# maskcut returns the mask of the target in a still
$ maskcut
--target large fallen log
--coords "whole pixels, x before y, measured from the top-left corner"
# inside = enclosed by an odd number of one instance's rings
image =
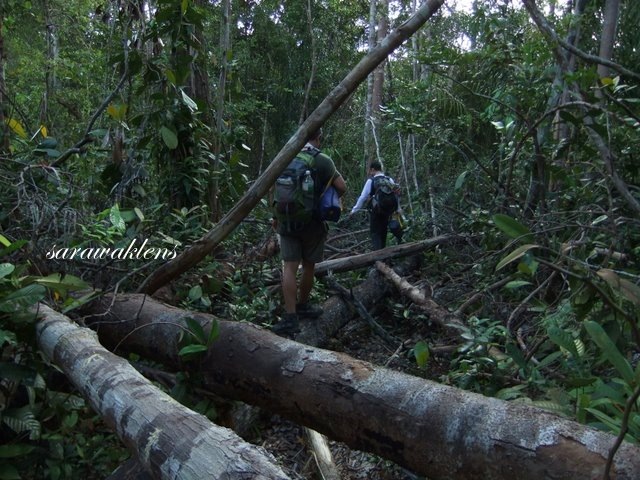
[[[337,353],[315,348],[275,336],[268,331],[251,324],[219,321],[220,337],[200,363],[204,387],[219,394],[262,407],[325,434],[354,448],[375,453],[430,478],[536,480],[544,478],[565,479],[602,478],[609,451],[617,440],[613,436],[527,405],[490,398],[376,366]],[[185,326],[185,318],[190,317],[207,326],[213,317],[167,306],[141,296],[130,295],[117,299],[98,331],[102,340],[123,350],[137,352],[173,367],[179,367],[177,342],[179,326]],[[615,479],[637,479],[640,471],[640,447],[624,442],[615,456],[612,471]]]
[[[36,326],[39,347],[51,361],[60,367],[68,378],[137,458],[134,471],[140,466],[155,479],[188,479],[221,478],[289,479],[263,450],[247,443],[230,430],[213,424],[205,417],[188,409],[151,384],[124,359],[111,353],[99,344],[94,331],[78,326],[62,315],[41,304],[38,313],[43,316]]]

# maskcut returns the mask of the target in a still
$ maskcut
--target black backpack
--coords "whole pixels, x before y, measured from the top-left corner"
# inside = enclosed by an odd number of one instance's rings
[[[317,149],[304,150],[298,154],[276,180],[274,198],[274,216],[285,229],[290,232],[300,231],[317,215],[319,198],[315,166],[315,157],[321,152]]]
[[[372,178],[371,210],[374,214],[390,216],[397,211],[399,204],[395,186],[390,177],[380,175]]]

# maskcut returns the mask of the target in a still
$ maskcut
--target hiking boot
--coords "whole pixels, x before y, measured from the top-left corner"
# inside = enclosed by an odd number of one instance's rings
[[[311,318],[317,318],[323,314],[323,310],[320,306],[316,305],[307,302],[305,303],[298,303],[296,306],[296,312],[300,317]]]
[[[277,335],[288,338],[292,338],[293,334],[300,332],[298,316],[296,313],[284,313],[278,323],[277,323],[271,327],[271,331]]]

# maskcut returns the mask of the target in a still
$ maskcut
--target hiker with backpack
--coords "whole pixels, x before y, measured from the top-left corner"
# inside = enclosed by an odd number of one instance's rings
[[[328,192],[341,197],[346,191],[345,181],[336,168],[332,159],[319,150],[322,139],[322,130],[313,133],[302,150],[276,180],[274,195],[274,227],[280,237],[281,256],[283,261],[282,286],[284,301],[284,311],[279,322],[272,326],[272,331],[278,335],[290,337],[299,331],[299,318],[318,318],[322,313],[322,308],[309,303],[314,280],[315,264],[322,261],[328,230],[325,220],[336,221],[335,213],[325,213],[320,207],[320,201]],[[299,288],[297,280],[297,273],[300,265],[302,266]]]
[[[387,233],[391,216],[399,210],[398,187],[392,178],[384,174],[382,170],[382,164],[378,161],[373,161],[369,166],[368,174],[369,176],[356,203],[352,209],[351,214],[368,206],[370,214],[370,233],[373,251],[385,248]]]

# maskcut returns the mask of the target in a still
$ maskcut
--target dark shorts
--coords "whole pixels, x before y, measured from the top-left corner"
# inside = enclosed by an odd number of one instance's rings
[[[291,233],[280,233],[281,253],[282,260],[287,262],[304,260],[315,263],[319,263],[323,260],[324,246],[327,236],[327,228],[325,222],[316,221],[312,221],[308,226],[299,232]]]

